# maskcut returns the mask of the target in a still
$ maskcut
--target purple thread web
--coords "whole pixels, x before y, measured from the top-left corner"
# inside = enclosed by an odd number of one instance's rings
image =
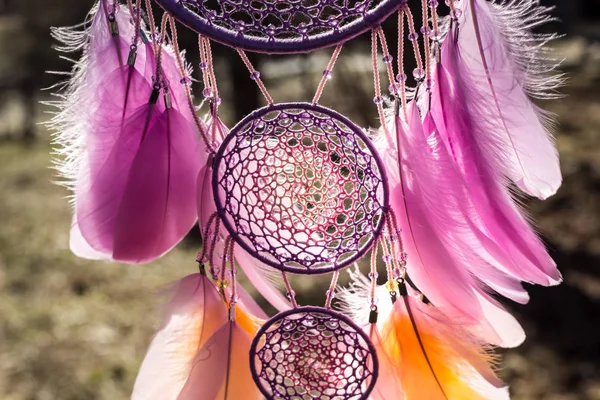
[[[400,7],[402,2],[395,0],[170,0],[155,0],[163,7],[183,23],[199,33],[230,46],[254,51],[272,53],[295,53],[309,51],[344,42],[376,25],[380,24],[389,15]]]
[[[384,211],[387,207],[387,189],[380,162],[368,139],[361,130],[339,114],[320,106],[305,104],[281,104],[261,109],[247,117],[232,130],[221,146],[215,160],[213,187],[217,209],[226,227],[239,244],[252,255],[271,266],[284,271],[307,274],[323,273],[340,269],[352,263],[363,255],[381,232]]]
[[[277,315],[266,323],[259,331],[253,341],[250,354],[250,364],[254,380],[263,394],[269,399],[310,400],[314,399],[335,400],[359,400],[366,399],[372,390],[378,375],[378,362],[373,346],[364,332],[345,316],[327,309],[312,307],[301,307]]]

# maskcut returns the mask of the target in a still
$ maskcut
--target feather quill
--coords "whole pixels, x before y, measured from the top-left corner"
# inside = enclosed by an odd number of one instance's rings
[[[465,93],[466,108],[473,118],[485,124],[486,139],[493,145],[488,147],[486,155],[496,162],[499,169],[526,193],[544,199],[554,194],[560,186],[562,181],[557,151],[547,127],[547,115],[530,101],[528,94],[544,98],[553,96],[557,87],[561,82],[561,77],[549,75],[554,65],[546,63],[542,47],[552,36],[537,36],[529,31],[535,27],[549,20],[548,9],[540,6],[538,0],[509,1],[502,4],[492,3],[485,0],[468,0],[461,2],[462,14],[458,21],[458,29],[447,36],[446,42],[456,41],[459,61],[455,71]]]

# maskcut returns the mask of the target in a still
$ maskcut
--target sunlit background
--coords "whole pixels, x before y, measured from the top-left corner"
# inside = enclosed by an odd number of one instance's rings
[[[68,247],[70,216],[66,190],[52,183],[56,178],[51,162],[51,135],[41,124],[52,110],[39,102],[49,99],[52,91],[44,91],[62,78],[44,71],[67,71],[71,65],[53,50],[48,27],[80,23],[94,2],[90,0],[0,0],[0,400],[117,400],[129,397],[135,376],[160,315],[161,289],[168,283],[196,270],[195,256],[200,246],[199,236],[193,232],[174,251],[152,264],[132,266],[82,260],[71,254]],[[569,76],[565,98],[542,105],[558,115],[557,137],[565,183],[557,195],[545,202],[527,201],[529,210],[563,273],[565,284],[554,288],[532,288],[529,306],[508,305],[525,327],[529,337],[522,347],[504,352],[502,376],[509,382],[514,399],[600,400],[600,13],[596,0],[558,0],[556,15],[561,21],[551,27],[566,35],[552,46]],[[368,37],[360,37],[345,47],[322,102],[346,114],[363,127],[376,126]],[[311,100],[330,51],[304,56],[252,57],[276,101]],[[262,103],[253,82],[233,51],[215,45],[216,66],[223,96],[223,117],[230,126]],[[321,304],[329,277],[298,279],[295,283],[301,303]],[[182,34],[182,46],[189,48],[189,60],[197,66],[193,35]]]

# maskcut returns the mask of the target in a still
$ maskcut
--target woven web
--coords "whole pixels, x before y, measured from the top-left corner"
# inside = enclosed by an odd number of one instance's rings
[[[254,358],[251,362],[256,383],[266,397],[274,399],[306,400],[317,399],[340,400],[357,400],[367,398],[376,377],[373,367],[374,358],[366,337],[360,330],[338,318],[335,314],[327,310],[308,312],[298,309],[282,318],[277,316],[268,322],[267,327],[259,338],[255,340]]]
[[[252,254],[275,268],[296,273],[322,273],[342,268],[360,257],[373,241],[381,228],[384,199],[384,185],[376,159],[364,142],[350,127],[328,115],[297,107],[269,112],[233,129],[230,141],[225,141],[222,157],[216,160],[218,175],[217,184],[218,204],[232,234],[241,245]]]

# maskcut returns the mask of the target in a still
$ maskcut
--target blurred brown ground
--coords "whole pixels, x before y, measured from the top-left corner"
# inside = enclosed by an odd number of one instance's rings
[[[53,184],[48,133],[38,126],[37,140],[21,141],[28,122],[46,120],[45,107],[35,106],[35,118],[27,107],[29,84],[20,87],[21,73],[40,74],[46,69],[64,69],[48,46],[47,25],[77,23],[85,14],[90,2],[53,1],[47,12],[25,14],[16,19],[0,14],[0,154],[0,400],[126,400],[159,317],[160,290],[168,283],[196,270],[194,261],[199,242],[193,234],[168,255],[150,265],[133,266],[87,261],[74,257],[67,248],[70,213],[65,190]],[[509,305],[529,335],[523,346],[504,352],[502,375],[510,385],[514,400],[600,400],[600,48],[598,24],[580,26],[588,39],[571,35],[555,45],[557,53],[566,58],[565,68],[571,77],[564,98],[543,105],[558,116],[557,144],[561,155],[564,183],[558,194],[545,202],[528,201],[529,210],[564,275],[565,283],[555,288],[531,288],[531,302],[526,306]],[[375,124],[371,100],[371,80],[354,53],[365,52],[360,43],[343,57],[323,101],[352,117],[362,125]],[[310,69],[313,64],[322,69],[327,53],[308,59],[280,60],[262,66],[269,86],[280,102],[310,98],[307,87],[315,87],[317,77],[309,71],[293,79],[279,75],[277,71],[300,65]],[[301,302],[320,304],[328,278],[300,278],[296,282]],[[52,83],[51,77],[37,75],[35,101],[48,98],[36,89]],[[30,0],[19,3],[21,7],[41,7],[46,2]],[[235,110],[224,110],[228,120],[233,121]],[[222,76],[224,90],[228,91],[228,76]]]

